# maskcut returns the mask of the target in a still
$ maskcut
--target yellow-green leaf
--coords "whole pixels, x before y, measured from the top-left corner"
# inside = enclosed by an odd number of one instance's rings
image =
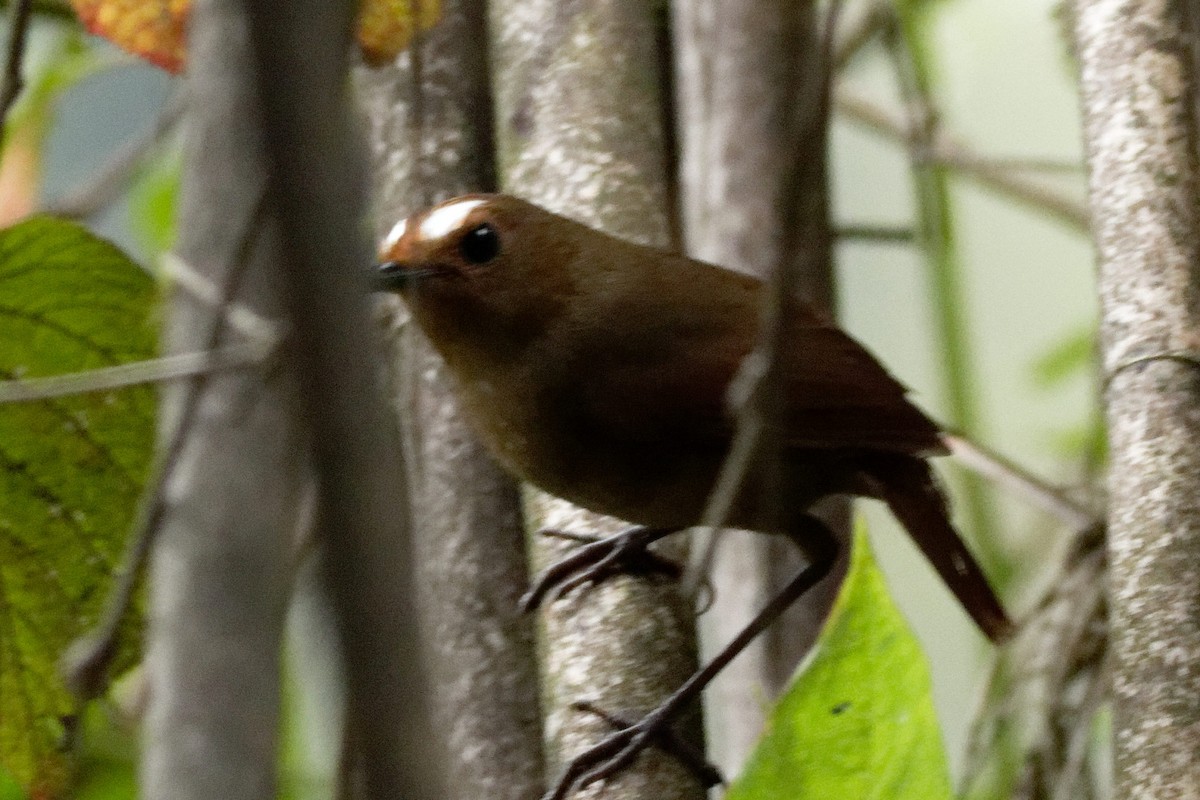
[[[890,597],[873,557],[864,529],[856,531],[850,571],[812,657],[771,712],[766,731],[744,771],[727,793],[727,800],[947,800],[952,796],[940,733],[931,699],[929,670],[922,650]]]
[[[61,797],[70,781],[73,764],[62,743],[75,708],[56,667],[67,645],[97,622],[153,453],[155,394],[151,387],[135,388],[0,406],[0,770],[11,775],[35,798]],[[155,350],[155,331],[151,318],[155,289],[152,280],[114,246],[72,223],[41,216],[0,232],[0,380],[83,370],[151,357]],[[133,661],[135,637],[125,637],[117,666]]]

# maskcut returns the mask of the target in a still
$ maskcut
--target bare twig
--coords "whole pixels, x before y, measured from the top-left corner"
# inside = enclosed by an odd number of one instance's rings
[[[801,219],[824,224],[824,201],[816,187],[822,183],[833,65],[833,39],[842,3],[832,3],[825,19],[819,60],[820,90],[810,94],[811,104],[800,103],[803,65],[798,54],[793,54],[784,77],[782,97],[798,99],[787,106],[786,140],[797,144],[793,157],[786,163],[775,217],[779,230],[777,257],[763,301],[758,341],[753,351],[745,358],[729,390],[730,405],[736,410],[737,423],[734,437],[704,510],[680,588],[687,597],[695,598],[711,569],[727,518],[752,466],[759,463],[771,464],[763,447],[776,445],[765,440],[763,433],[783,411],[783,389],[777,356],[786,346],[787,322],[797,303],[800,275],[807,270],[807,262],[828,256],[826,249],[800,248]],[[778,492],[766,492],[763,496],[778,497]],[[813,202],[820,204],[817,208],[806,207]],[[828,235],[826,231],[817,231],[818,236]]]
[[[3,82],[0,86],[0,132],[4,127],[10,110],[24,88],[23,61],[25,49],[27,44],[29,23],[32,15],[32,0],[16,0],[10,7],[9,28],[9,38]]]
[[[1080,200],[1019,175],[1003,162],[979,157],[964,143],[942,132],[930,142],[926,158],[932,162],[945,165],[985,187],[1046,214],[1080,232],[1087,233],[1090,225],[1086,207]],[[835,94],[835,108],[842,115],[893,141],[907,142],[910,134],[908,126],[899,115],[887,111],[872,101],[848,88],[840,87]]]
[[[59,375],[0,381],[0,404],[32,401],[57,397],[118,389],[130,386],[190,378],[264,363],[275,353],[285,334],[283,325],[265,318],[244,305],[234,302],[224,289],[214,285],[176,254],[168,253],[164,256],[164,266],[175,286],[221,314],[220,324],[245,337],[243,341],[190,353],[181,353],[130,363]]]
[[[1083,177],[1084,167],[1081,162],[1047,157],[988,157],[964,153],[956,163],[965,165],[970,164],[979,169],[1002,171],[1019,171]]]
[[[232,331],[240,334],[247,338],[267,342],[280,340],[284,334],[284,323],[268,319],[244,304],[236,302],[228,296],[225,289],[212,283],[209,279],[195,269],[184,259],[170,252],[163,256],[163,270],[172,281],[172,285],[186,292],[194,299],[223,314],[223,323]],[[264,213],[260,209],[256,214]]]
[[[1074,715],[1074,722],[1068,734],[1065,757],[1054,783],[1050,800],[1073,800],[1081,795],[1076,791],[1094,735],[1096,716],[1104,702],[1108,699],[1111,679],[1111,661],[1106,657],[1091,678],[1084,697]]]
[[[38,16],[67,21],[77,21],[77,16],[69,0],[32,0],[32,13]],[[0,8],[11,7],[14,0],[0,0]]]
[[[275,350],[276,342],[261,340],[232,344],[208,351],[176,354],[114,366],[52,376],[0,381],[0,404],[36,401],[58,397],[114,390],[133,386],[191,378],[212,373],[262,364]]]
[[[75,219],[85,219],[93,216],[106,208],[119,197],[149,157],[153,155],[178,125],[185,105],[182,91],[168,100],[151,129],[142,136],[126,144],[119,150],[86,182],[46,206],[43,210],[53,215]]]
[[[888,3],[873,2],[853,21],[848,30],[840,35],[834,51],[832,67],[834,74],[840,73],[872,42],[883,33],[892,22],[895,13]]]
[[[835,234],[840,240],[892,244],[912,244],[916,235],[910,226],[895,226],[849,223],[836,226]]]
[[[1068,496],[1064,491],[1045,482],[1004,457],[959,434],[945,434],[943,440],[963,466],[990,480],[1016,496],[1056,517],[1072,530],[1083,531],[1104,523],[1101,516]]]

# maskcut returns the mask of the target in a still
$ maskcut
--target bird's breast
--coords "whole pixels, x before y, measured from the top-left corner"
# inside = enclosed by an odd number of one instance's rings
[[[463,382],[462,389],[467,412],[486,445],[510,472],[546,491],[594,511],[646,525],[686,527],[698,518],[724,454],[722,446],[690,446],[686,443],[631,439],[594,416],[571,389],[548,381],[513,375],[506,379],[477,379]]]

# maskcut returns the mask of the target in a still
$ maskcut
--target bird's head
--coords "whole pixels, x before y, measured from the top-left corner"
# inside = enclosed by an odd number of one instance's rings
[[[398,222],[383,242],[372,282],[375,290],[401,294],[412,311],[417,322],[444,356],[448,348],[505,349],[517,348],[543,333],[572,294],[571,266],[579,254],[585,227],[511,196],[476,194],[452,199]]]

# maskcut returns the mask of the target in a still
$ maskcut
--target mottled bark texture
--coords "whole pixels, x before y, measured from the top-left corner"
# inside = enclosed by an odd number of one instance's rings
[[[1197,92],[1190,53],[1195,41],[1186,31],[1182,3],[1165,0],[1096,0],[1078,3],[1075,30],[1081,69],[1093,226],[1098,252],[1107,415],[1110,430],[1109,543],[1117,798],[1200,798],[1200,524],[1200,241],[1198,231],[1196,131],[1190,109]]]
[[[660,37],[663,10],[650,3],[583,3],[576,0],[501,0],[490,4],[498,146],[502,185],[509,191],[601,229],[645,244],[668,245],[670,229],[662,108]],[[605,722],[570,707],[573,702],[588,701],[620,717],[638,716],[658,704],[690,674],[695,665],[693,612],[666,579],[623,576],[581,588],[545,608],[540,616],[544,638],[543,693],[550,779],[554,779],[566,761],[610,730]],[[653,749],[603,787],[605,798],[699,798],[705,795],[695,777],[672,759]],[[540,494],[532,494],[526,506],[532,524],[583,533],[609,534],[622,526]],[[533,535],[534,562],[539,568],[565,553],[562,543]]]
[[[816,3],[773,0],[724,3],[713,0],[680,0],[672,4],[679,141],[680,202],[687,253],[697,258],[766,278],[783,265],[796,270],[806,297],[828,310],[833,302],[830,237],[826,209],[824,114],[819,16]],[[712,684],[706,706],[711,758],[728,774],[735,774],[762,733],[767,708],[762,699],[775,696],[815,637],[839,582],[834,576],[819,585],[734,661]],[[703,627],[708,650],[731,640],[805,562],[793,545],[782,537],[740,536],[722,541],[710,575],[717,600]],[[786,219],[786,194],[795,190],[806,199],[801,219]],[[782,234],[786,226],[798,227],[797,247],[784,258]],[[845,520],[845,506],[832,516]],[[813,168],[797,168],[798,159]],[[789,179],[799,173],[801,186]]]
[[[448,371],[415,326],[404,325],[408,315],[399,299],[389,295],[379,299],[393,403],[404,432],[413,498],[413,520],[421,592],[417,604],[431,641],[436,675],[435,715],[449,742],[450,799],[530,800],[543,790],[541,731],[532,616],[520,612],[517,601],[529,582],[517,486],[490,458],[464,418]],[[442,21],[421,41],[419,98],[412,57],[408,52],[387,68],[356,70],[373,156],[374,219],[379,236],[427,202],[494,188],[490,95],[483,3],[479,0],[450,0],[443,5]]]
[[[406,474],[371,356],[365,272],[372,250],[360,227],[367,193],[365,161],[355,138],[348,95],[347,57],[356,3],[301,0],[290,4],[285,15],[272,3],[243,0],[240,5],[249,20],[256,89],[263,120],[261,133],[268,173],[267,208],[279,219],[279,253],[287,267],[281,288],[300,384],[298,409],[309,433],[316,482],[319,531],[328,586],[341,633],[349,699],[348,727],[359,750],[367,798],[444,799],[444,738],[429,714],[428,644],[420,635],[416,610],[417,582],[405,482],[396,477]]]
[[[277,364],[274,369],[217,373],[197,383],[200,396],[188,426],[188,439],[164,491],[166,510],[151,564],[148,639],[145,666],[148,699],[140,780],[142,796],[154,800],[269,800],[275,793],[281,637],[287,598],[287,556],[307,460],[295,412],[291,371]],[[279,276],[283,274],[275,226],[256,216],[264,184],[258,140],[258,114],[249,61],[245,21],[233,1],[206,0],[194,8],[191,26],[187,136],[178,253],[219,288],[237,282],[236,300],[272,320],[281,316]],[[177,291],[170,302],[166,331],[168,352],[193,352],[207,348],[218,310]],[[164,439],[178,423],[190,383],[170,386],[164,394]]]

